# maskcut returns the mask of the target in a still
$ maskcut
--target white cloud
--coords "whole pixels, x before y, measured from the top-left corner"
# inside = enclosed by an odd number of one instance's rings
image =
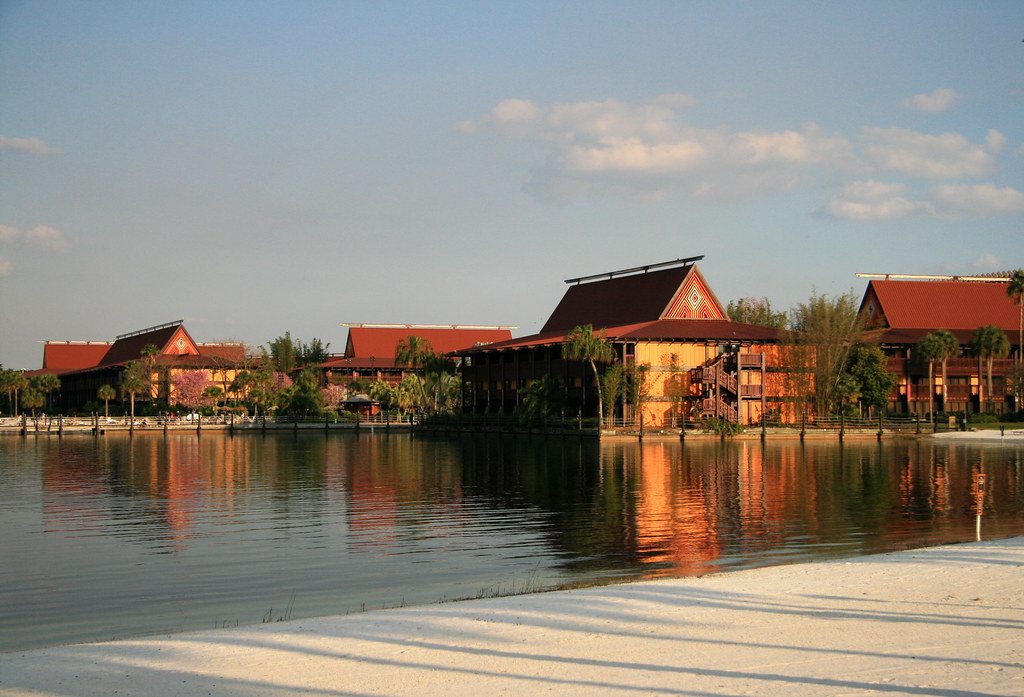
[[[841,193],[833,198],[817,213],[825,217],[858,221],[899,219],[910,216],[951,217],[1024,213],[1024,193],[1009,187],[1000,188],[991,183],[974,185],[942,185],[927,193],[923,199],[917,200],[907,197],[908,187],[902,184],[891,184],[874,181],[853,182],[844,187]]]
[[[802,172],[812,167],[848,167],[856,162],[847,139],[829,135],[812,123],[798,130],[733,132],[726,128],[696,128],[685,125],[676,111],[696,103],[689,95],[672,94],[635,106],[613,99],[541,107],[529,100],[504,100],[479,121],[459,123],[459,128],[470,133],[484,130],[537,143],[547,151],[546,163],[533,170],[524,188],[542,200],[563,201],[591,192],[635,199],[659,199],[679,190],[700,197],[730,198],[790,188],[800,180]]]
[[[990,253],[982,253],[976,260],[971,263],[971,268],[979,272],[999,271],[1005,269],[1005,266],[999,258]]]
[[[669,94],[637,106],[615,99],[543,106],[526,99],[505,99],[479,120],[460,123],[459,128],[468,133],[488,132],[541,147],[545,157],[531,169],[523,186],[526,192],[546,202],[567,202],[586,195],[610,196],[639,201],[655,201],[678,195],[707,200],[730,200],[792,190],[827,177],[842,185],[845,178],[900,174],[905,180],[904,185],[872,180],[850,182],[814,213],[828,218],[867,221],[891,220],[913,216],[957,216],[1020,212],[1019,192],[1011,188],[999,189],[993,184],[960,185],[950,180],[984,176],[996,170],[996,155],[1006,147],[1007,137],[995,130],[989,130],[982,143],[974,143],[959,133],[927,134],[900,127],[862,127],[855,142],[812,123],[793,129],[735,131],[727,127],[699,128],[686,124],[679,112],[696,102],[691,95]],[[949,180],[951,185],[915,193],[915,180]],[[955,97],[939,91],[923,98]]]
[[[1018,213],[1024,212],[1024,193],[1010,187],[1000,188],[993,184],[968,185],[952,184],[938,187],[932,194],[932,198],[940,211],[946,214],[956,216],[972,214],[976,215]]]
[[[47,144],[43,141],[35,137],[27,138],[10,138],[0,135],[0,150],[9,150],[36,155],[49,155],[60,154],[62,151]]]
[[[944,179],[983,175],[994,168],[994,159],[985,146],[974,144],[961,135],[953,133],[934,135],[925,134],[898,127],[886,128],[862,127],[861,138],[869,143],[864,153],[866,159],[882,170],[899,172],[926,179]],[[997,142],[998,133],[990,131],[987,141]]]
[[[985,137],[986,145],[992,154],[997,154],[1003,149],[1008,139],[1002,134],[994,129],[990,129]]]
[[[59,231],[47,226],[39,225],[25,233],[25,239],[35,246],[46,249],[57,251],[62,251],[66,249],[68,244],[62,233]]]
[[[874,181],[858,181],[845,186],[841,194],[832,198],[818,213],[826,217],[851,221],[891,220],[916,215],[927,215],[933,212],[932,206],[927,202],[913,201],[905,197],[907,186],[900,184],[892,184]]]
[[[17,239],[21,236],[21,231],[16,228],[0,224],[0,242],[11,242]]]
[[[47,226],[39,225],[26,232],[13,227],[0,224],[0,242],[15,243],[53,251],[62,251],[67,249],[68,243],[62,232]]]
[[[962,98],[956,91],[950,88],[942,88],[926,94],[919,94],[904,100],[903,103],[904,108],[933,112],[941,112],[949,109]]]
[[[8,276],[12,272],[13,268],[13,264],[9,260],[2,256],[0,256],[0,277]]]

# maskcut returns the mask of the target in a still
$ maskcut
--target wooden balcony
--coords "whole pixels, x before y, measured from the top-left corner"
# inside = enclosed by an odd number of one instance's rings
[[[739,365],[741,369],[748,369],[761,368],[764,364],[764,354],[760,353],[745,353],[743,354],[739,354]]]
[[[763,393],[763,386],[759,384],[740,385],[740,396],[745,399],[760,399]]]

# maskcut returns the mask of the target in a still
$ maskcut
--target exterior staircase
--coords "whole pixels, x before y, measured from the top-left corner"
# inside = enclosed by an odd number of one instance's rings
[[[740,419],[739,407],[743,399],[761,399],[763,395],[763,381],[759,384],[743,384],[740,374],[744,370],[755,369],[763,373],[765,363],[763,354],[759,353],[738,354],[734,353],[726,353],[718,356],[702,366],[696,368],[691,371],[691,383],[702,385],[701,416],[705,418],[719,418],[732,423],[738,423]]]

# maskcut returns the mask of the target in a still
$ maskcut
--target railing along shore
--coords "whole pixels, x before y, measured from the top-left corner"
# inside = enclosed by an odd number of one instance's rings
[[[0,418],[0,434],[31,435],[60,435],[76,433],[99,435],[121,432],[174,432],[206,430],[233,433],[281,431],[406,432],[434,434],[491,434],[525,436],[619,437],[635,438],[742,437],[852,438],[925,435],[956,430],[967,430],[969,424],[951,418],[935,419],[911,415],[886,415],[870,418],[819,417],[790,422],[774,420],[741,426],[719,422],[688,420],[664,426],[645,426],[632,420],[609,419],[599,426],[595,418],[552,418],[524,423],[512,415],[434,415],[424,420],[382,415],[355,420],[332,417],[240,417],[236,415],[136,417],[133,422],[129,417],[77,416],[27,416]]]

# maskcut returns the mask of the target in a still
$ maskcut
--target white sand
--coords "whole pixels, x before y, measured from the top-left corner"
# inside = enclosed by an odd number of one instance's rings
[[[949,696],[1024,695],[1024,539],[964,544],[825,563],[802,564],[709,576],[395,610],[0,655],[0,695],[153,696],[312,695],[358,697],[369,695],[443,695],[447,697],[493,695],[940,695]]]
[[[961,432],[955,431],[938,433],[928,437],[943,440],[983,441],[988,442],[999,441],[1016,445],[1024,445],[1024,429],[1005,427],[1002,433],[998,428]]]

